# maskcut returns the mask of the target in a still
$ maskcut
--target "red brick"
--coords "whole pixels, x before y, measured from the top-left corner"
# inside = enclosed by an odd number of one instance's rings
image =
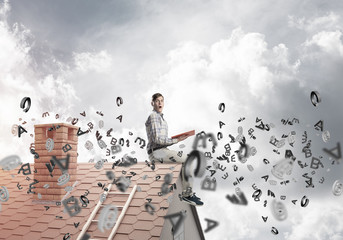
[[[64,196],[65,195],[49,195],[53,197],[53,200],[61,201]]]
[[[37,134],[43,134],[44,133],[44,129],[43,128],[39,128],[35,127],[34,129],[34,133]]]
[[[38,187],[35,189],[33,190],[37,193],[41,193],[39,194],[45,195],[47,193],[47,189],[43,188],[38,188]]]
[[[76,136],[72,136],[71,138],[68,139],[75,142],[79,141],[78,140],[78,136],[74,135]]]
[[[37,167],[37,173],[35,173],[35,176],[44,175],[49,176],[50,174],[49,169],[48,171],[47,167],[43,168],[38,169]]]
[[[43,194],[42,199],[47,200],[54,200],[53,195],[44,195]]]
[[[53,181],[57,181],[57,179],[53,179],[48,175],[35,175],[35,179],[39,181],[40,182],[45,182],[53,180]]]
[[[69,144],[72,148],[72,149],[68,151],[77,150],[77,143],[73,142],[67,143],[69,142],[61,142],[59,143],[55,143],[54,145],[54,149],[63,149],[61,148],[67,144]]]
[[[36,142],[35,144],[35,148],[36,152],[38,150],[46,150],[46,144],[41,142]]]
[[[55,137],[56,140],[61,139],[68,139],[68,134],[66,133],[57,133],[56,132]]]
[[[63,196],[66,192],[65,193],[64,189],[49,188],[48,190],[47,188],[47,195],[62,195],[63,193]]]
[[[76,160],[73,160],[77,158],[71,157],[70,157],[69,162],[69,169],[77,169],[77,165]],[[46,161],[48,162],[43,163],[45,162],[38,162],[36,163],[35,161],[35,168],[38,169],[47,169],[46,165],[44,164],[49,163],[51,165],[50,161]],[[57,169],[58,167],[58,165],[57,167],[55,163],[55,169]],[[54,173],[55,170],[52,172]],[[51,159],[51,157],[48,158]]]
[[[46,149],[44,152],[41,152],[41,155],[44,156],[50,157],[55,156],[58,158],[60,158],[66,156],[66,155],[62,149],[60,148],[61,149],[57,149],[56,147],[50,152],[49,153]]]
[[[38,141],[42,141],[46,138],[44,134],[42,133],[39,133],[35,134],[35,142]]]
[[[51,156],[40,155],[38,159],[35,159],[35,163],[50,163],[51,157]]]
[[[63,126],[59,126],[61,127],[55,130],[57,134],[58,133],[68,133],[68,127]]]

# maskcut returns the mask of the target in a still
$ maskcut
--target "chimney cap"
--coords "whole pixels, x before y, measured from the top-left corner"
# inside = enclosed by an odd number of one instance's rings
[[[52,127],[54,124],[55,128],[58,124],[61,128],[62,126],[69,127],[77,129],[80,127],[66,123],[48,123],[46,124],[37,124],[33,126],[36,127]]]

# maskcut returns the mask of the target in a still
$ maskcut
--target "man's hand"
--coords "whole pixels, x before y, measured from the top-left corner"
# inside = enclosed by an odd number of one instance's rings
[[[184,135],[182,136],[181,136],[177,138],[178,142],[182,141],[188,138],[188,135]]]

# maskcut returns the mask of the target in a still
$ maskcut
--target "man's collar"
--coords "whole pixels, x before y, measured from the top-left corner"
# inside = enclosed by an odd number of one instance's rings
[[[154,108],[153,110],[154,112],[158,114],[163,118],[164,114],[162,113],[157,112]]]
[[[163,116],[163,113],[161,113],[157,112],[154,108],[153,110],[154,112],[161,115],[162,114]]]

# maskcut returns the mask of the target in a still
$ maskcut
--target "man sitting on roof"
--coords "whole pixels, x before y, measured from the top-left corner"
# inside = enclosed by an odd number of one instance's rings
[[[148,143],[147,147],[149,158],[152,163],[159,161],[162,163],[168,163],[175,162],[182,163],[181,175],[182,189],[183,189],[182,196],[182,200],[192,205],[199,206],[203,205],[199,198],[192,191],[192,183],[186,180],[184,174],[185,172],[184,167],[184,163],[187,158],[178,156],[176,151],[170,150],[167,147],[184,140],[189,136],[181,136],[175,139],[168,138],[168,126],[166,121],[162,112],[164,107],[164,98],[161,93],[157,93],[152,96],[152,100],[151,104],[153,107],[153,111],[148,118],[145,124],[148,139]]]

